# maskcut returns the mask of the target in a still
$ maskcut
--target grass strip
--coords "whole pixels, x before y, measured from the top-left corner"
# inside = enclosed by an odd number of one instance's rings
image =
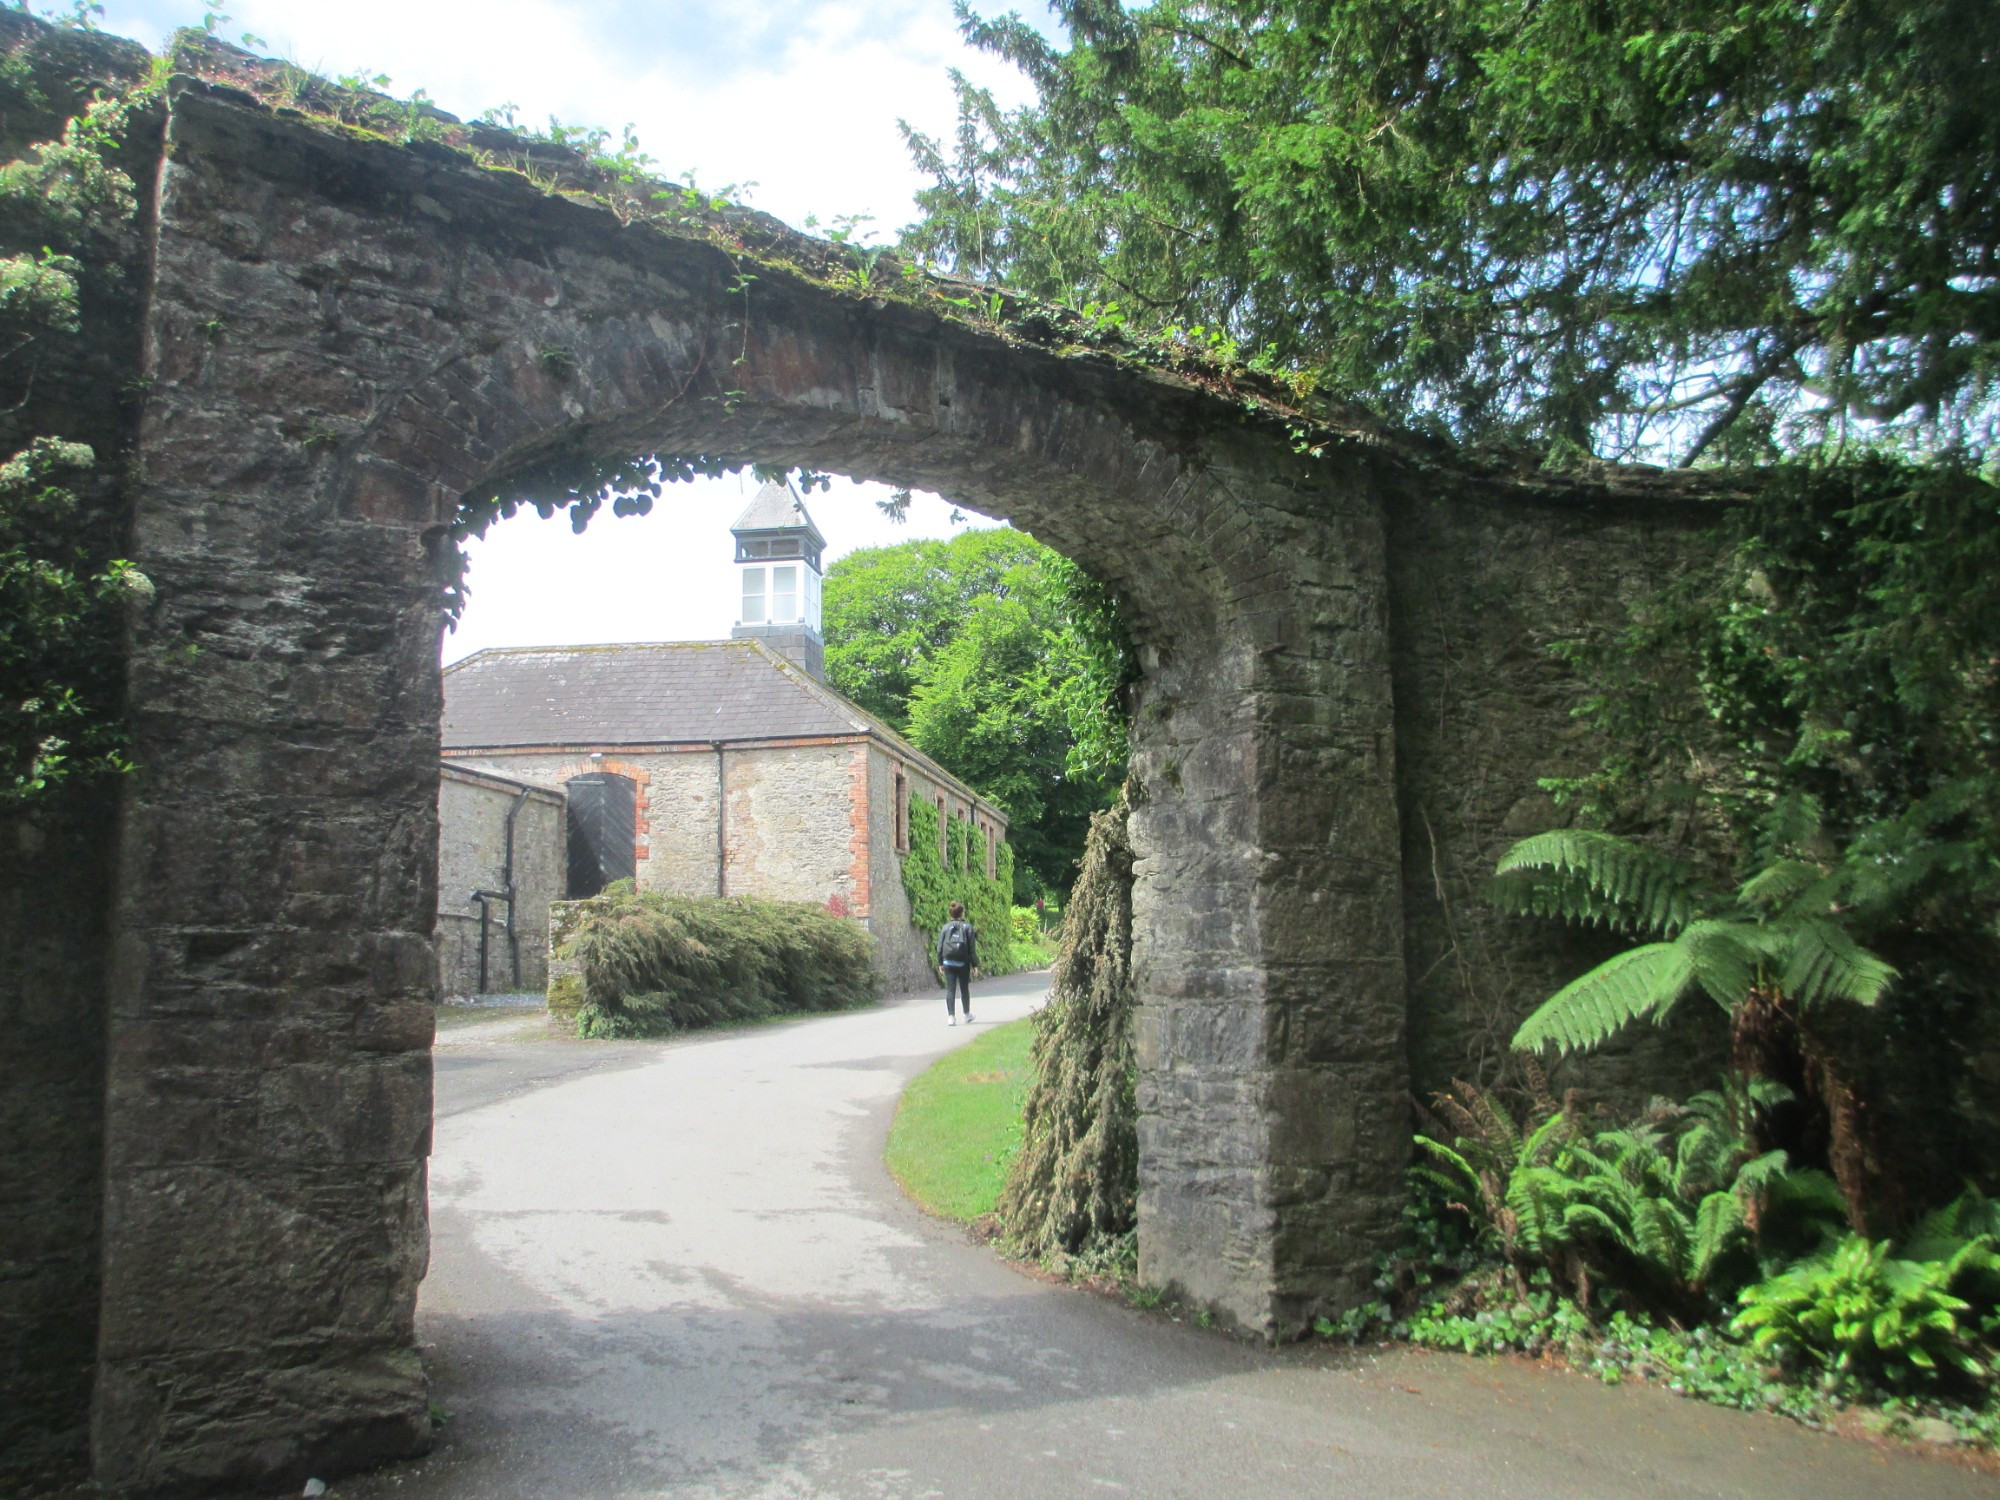
[[[995,1210],[1010,1162],[1021,1145],[1023,1108],[1031,1077],[1032,1017],[992,1028],[975,1041],[945,1055],[910,1083],[899,1104],[884,1153],[887,1166],[905,1192],[928,1212],[968,1223]]]

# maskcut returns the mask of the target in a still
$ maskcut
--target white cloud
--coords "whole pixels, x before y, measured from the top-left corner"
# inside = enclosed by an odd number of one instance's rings
[[[1006,100],[1026,97],[1019,75],[962,45],[947,0],[745,0],[725,5],[675,0],[215,0],[232,13],[216,30],[230,42],[253,32],[264,50],[326,75],[388,73],[399,96],[421,88],[442,108],[466,118],[511,102],[524,122],[619,127],[630,121],[665,176],[691,171],[706,188],[756,181],[751,203],[794,224],[846,214],[871,215],[873,232],[885,240],[914,215],[915,174],[895,125],[900,117],[927,134],[949,136],[956,116],[947,70],[956,67]],[[447,662],[488,646],[724,637],[738,607],[728,526],[746,502],[746,478],[670,487],[652,516],[632,520],[600,514],[582,536],[571,536],[566,518],[518,514],[469,547],[471,603],[442,648]],[[959,530],[944,502],[920,495],[906,526],[894,527],[871,504],[888,490],[838,481],[833,492],[808,499],[835,558],[851,550]],[[104,27],[157,48],[176,26],[199,18],[201,9],[164,0],[109,0]]]
[[[902,117],[927,134],[949,133],[956,116],[947,70],[955,66],[1007,98],[1025,97],[1025,85],[1013,71],[963,46],[946,0],[887,0],[871,6],[816,0],[718,5],[577,0],[239,0],[217,32],[232,41],[250,31],[273,52],[326,75],[384,71],[399,95],[421,88],[441,107],[465,117],[511,102],[537,127],[553,115],[567,123],[617,128],[630,121],[667,175],[693,169],[707,187],[756,182],[752,203],[797,225],[808,215],[867,214],[886,238],[915,214],[910,194],[923,183],[909,163],[895,124]],[[111,0],[104,25],[156,46],[191,11],[160,0]]]

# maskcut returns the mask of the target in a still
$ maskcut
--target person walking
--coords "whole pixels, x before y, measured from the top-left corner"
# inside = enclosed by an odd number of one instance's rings
[[[965,1022],[969,1025],[973,1022],[968,979],[976,965],[976,928],[964,919],[964,905],[954,901],[949,908],[949,919],[940,929],[936,957],[945,979],[948,1025],[956,1027],[955,999],[962,997]]]

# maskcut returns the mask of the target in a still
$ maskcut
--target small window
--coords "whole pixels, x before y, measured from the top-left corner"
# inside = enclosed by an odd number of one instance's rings
[[[774,623],[790,623],[799,619],[797,583],[798,568],[795,564],[772,568],[771,619]]]
[[[822,579],[816,568],[807,567],[804,574],[805,594],[804,623],[816,632],[822,630]]]
[[[743,570],[743,585],[741,621],[745,624],[762,624],[766,619],[765,568],[748,568]]]
[[[899,768],[894,772],[893,785],[894,829],[894,843],[897,853],[907,853],[909,846],[908,819],[908,783],[903,771]]]

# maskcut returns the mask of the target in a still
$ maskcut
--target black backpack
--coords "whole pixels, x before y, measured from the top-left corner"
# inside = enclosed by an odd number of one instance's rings
[[[963,963],[967,961],[971,948],[972,928],[962,920],[952,920],[945,925],[941,938],[941,949],[943,961],[951,963]]]

